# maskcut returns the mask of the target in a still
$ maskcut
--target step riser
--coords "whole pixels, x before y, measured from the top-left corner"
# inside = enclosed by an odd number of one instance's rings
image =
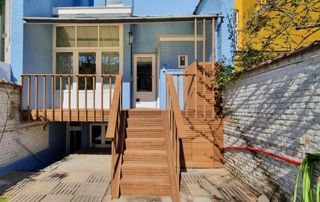
[[[125,177],[140,176],[144,177],[155,176],[168,176],[168,169],[166,168],[135,168],[137,169],[131,168],[123,168],[122,170],[122,174],[125,179]]]
[[[169,196],[170,194],[170,185],[144,185],[136,184],[134,185],[121,185],[121,193],[122,195],[131,196]]]
[[[152,162],[156,163],[163,162],[167,162],[167,157],[165,156],[148,155],[124,155],[124,161],[133,162],[145,162],[152,163]]]
[[[126,148],[129,149],[138,149],[142,150],[140,149],[147,150],[160,150],[165,149],[165,147],[164,143],[149,143],[143,144],[145,143],[126,143]]]

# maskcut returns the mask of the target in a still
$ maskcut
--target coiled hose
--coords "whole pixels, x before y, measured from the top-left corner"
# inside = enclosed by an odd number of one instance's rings
[[[317,201],[315,202],[320,202],[320,177],[318,177],[317,182],[316,190],[315,191],[312,187],[312,183],[314,178],[314,170],[315,162],[320,161],[320,153],[318,154],[306,154],[306,157],[300,166],[300,167],[296,180],[295,189],[293,197],[293,202],[297,202],[297,197],[299,181],[301,175],[302,183],[302,196],[301,201],[304,202],[312,202]],[[314,199],[313,201],[314,197],[315,195],[315,201]]]

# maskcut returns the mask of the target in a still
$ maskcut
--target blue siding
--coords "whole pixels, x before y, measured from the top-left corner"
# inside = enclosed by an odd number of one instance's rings
[[[49,147],[44,150],[32,155],[32,154],[24,158],[9,165],[0,168],[0,175],[12,170],[19,171],[32,171],[41,169],[61,159],[65,156],[66,147],[66,138],[65,134],[66,130],[66,125],[63,123],[50,123],[49,128],[48,126],[44,129],[49,130]]]
[[[126,109],[127,109],[131,108],[132,98],[132,79],[131,68],[132,64],[131,57],[131,48],[129,42],[129,33],[131,30],[131,25],[124,25],[123,36],[123,58],[124,56],[123,63],[123,108]]]

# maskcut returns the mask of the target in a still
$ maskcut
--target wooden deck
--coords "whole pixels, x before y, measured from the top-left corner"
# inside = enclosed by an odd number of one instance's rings
[[[90,109],[84,110],[86,109],[78,109],[80,110],[72,109],[71,110],[65,109],[53,109],[55,110],[49,109],[40,109],[36,110],[30,110],[30,114],[28,110],[23,110],[21,115],[23,120],[38,121],[62,122],[107,122],[109,119],[109,110],[105,110],[97,109],[96,110]]]

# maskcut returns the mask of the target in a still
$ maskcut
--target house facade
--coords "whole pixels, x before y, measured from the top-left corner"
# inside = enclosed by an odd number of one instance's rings
[[[22,116],[27,120],[44,120],[52,123],[61,122],[53,127],[61,131],[65,130],[67,134],[65,145],[66,154],[81,149],[87,149],[93,147],[105,147],[107,143],[105,136],[109,120],[108,116],[114,94],[116,75],[122,75],[122,109],[142,108],[165,109],[167,100],[166,79],[167,74],[180,74],[195,61],[211,61],[216,58],[214,48],[216,44],[212,42],[217,35],[216,29],[217,23],[222,21],[222,16],[219,12],[202,15],[176,16],[134,16],[131,1],[77,1],[73,0],[63,1],[53,0],[39,1],[10,1],[11,12],[16,14],[11,16],[11,57],[16,59],[11,62],[14,77],[23,85],[21,103]],[[184,80],[179,76],[174,78],[176,87],[183,88]],[[72,136],[82,137],[78,140],[74,140]],[[181,89],[180,98],[184,96]],[[183,106],[182,98],[179,105]]]
[[[119,0],[34,0],[22,1],[8,0],[10,17],[9,29],[11,67],[15,78],[21,85],[20,105],[21,121],[26,122],[39,122],[45,124],[44,131],[48,131],[49,149],[56,156],[54,160],[73,153],[98,150],[112,154],[112,197],[118,197],[119,193],[131,195],[171,195],[175,202],[178,198],[180,168],[210,168],[223,166],[222,145],[223,141],[221,120],[215,113],[215,95],[214,91],[215,73],[215,62],[218,58],[216,49],[219,30],[223,17],[220,12],[197,15],[173,16],[137,16],[133,14],[132,2]],[[20,163],[10,169],[29,169],[25,159]],[[149,176],[162,176],[150,181]],[[44,158],[53,158],[51,154],[46,154]],[[137,175],[133,170],[142,170]],[[163,169],[157,169],[160,163]],[[135,189],[138,184],[142,189]]]

